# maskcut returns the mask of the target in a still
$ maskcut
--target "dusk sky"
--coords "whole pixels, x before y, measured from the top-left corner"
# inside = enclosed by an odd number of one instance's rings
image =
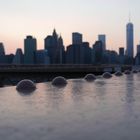
[[[53,29],[56,28],[57,32],[61,34],[64,40],[65,47],[66,46],[71,43],[71,32],[79,32],[83,34],[84,41],[89,41],[91,46],[97,39],[98,34],[107,34],[107,45],[108,49],[113,49],[118,51],[118,48],[123,46],[124,48],[126,45],[126,24],[129,19],[129,10],[131,13],[131,20],[134,24],[135,32],[135,46],[139,43],[140,39],[140,0],[0,0],[0,20],[1,18],[0,27],[0,41],[4,43],[5,47],[6,53],[11,53],[9,52],[15,53],[16,48],[23,48],[23,41],[26,35],[32,35],[36,38],[38,42],[38,49],[44,48],[44,38],[52,33]]]

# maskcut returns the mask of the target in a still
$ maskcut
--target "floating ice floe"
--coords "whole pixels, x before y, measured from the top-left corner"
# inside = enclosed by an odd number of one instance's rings
[[[132,73],[136,73],[135,74],[139,72],[137,70],[133,70]]]
[[[17,91],[25,93],[32,92],[35,90],[36,90],[36,86],[34,82],[30,80],[26,79],[21,81],[17,84],[17,85],[16,87]]]
[[[67,84],[67,80],[63,77],[59,76],[59,77],[54,78],[52,82],[52,85],[55,86],[66,86]]]
[[[131,71],[130,70],[127,70],[123,73],[127,75],[131,74]]]
[[[102,74],[103,78],[110,79],[108,78],[112,78],[112,74],[108,72],[105,72],[103,75]]]
[[[91,82],[95,80],[96,80],[96,76],[93,74],[87,74],[84,78],[86,81]]]
[[[118,76],[122,76],[124,74],[120,71],[118,71],[113,75]]]

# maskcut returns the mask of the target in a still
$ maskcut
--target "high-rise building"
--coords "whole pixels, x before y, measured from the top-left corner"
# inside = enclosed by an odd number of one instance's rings
[[[82,44],[81,55],[82,60],[81,58],[82,61],[80,62],[83,64],[91,64],[91,60],[92,56],[91,57],[92,53],[92,48],[91,50],[90,46],[88,42],[83,42]]]
[[[3,43],[0,43],[0,64],[2,64],[6,63],[6,59],[4,46]]]
[[[126,26],[126,46],[127,44],[126,54],[127,56],[133,58],[134,56],[134,36],[133,25],[130,21]]]
[[[37,50],[36,53],[35,57],[36,55],[36,64],[44,64],[45,65],[50,64],[50,60],[48,55],[48,51],[46,50]]]
[[[103,63],[102,62],[103,54],[103,48],[102,41],[96,41],[94,45],[93,46],[93,51],[92,58],[93,56],[92,61],[92,63],[99,64]]]
[[[22,49],[18,48],[16,51],[16,53],[13,60],[13,64],[17,64],[18,65],[23,64],[24,58],[23,54]]]
[[[137,46],[137,53],[135,59],[135,63],[136,65],[140,65],[140,44],[138,45]]]
[[[137,46],[137,55],[139,53],[140,55],[140,44],[138,45]]]
[[[53,64],[60,64],[64,63],[65,56],[65,52],[63,42],[63,40],[61,36],[58,36],[54,28],[53,34],[46,37],[44,41],[45,46],[45,50],[49,51],[48,52],[48,54],[50,58],[50,63]]]
[[[83,38],[82,36],[83,35],[77,32],[74,33],[72,33],[72,44],[75,45],[81,45],[83,41],[82,37]]]
[[[82,34],[75,32],[76,33],[72,33],[72,45],[70,45],[67,47],[66,56],[66,63],[69,64],[91,64],[91,56],[92,52],[88,42],[83,42],[82,35]]]
[[[91,56],[92,52],[90,46],[89,48],[89,44],[88,42],[84,42],[80,45],[70,45],[67,47],[66,56],[66,63],[69,64],[91,64]]]
[[[37,49],[37,40],[31,36],[27,36],[25,40],[24,41],[24,64],[34,64],[35,62],[35,53]]]
[[[123,47],[122,47],[120,48],[119,49],[119,64],[124,64],[125,60],[125,51]]]
[[[120,48],[119,49],[119,54],[120,56],[124,56],[125,55],[124,51],[125,52],[123,47],[122,47]]]
[[[102,34],[100,35],[98,35],[98,41],[101,41],[102,42],[103,50],[104,52],[106,49],[106,35]]]
[[[6,58],[6,64],[12,64],[13,63],[14,55],[15,54],[9,54],[5,56]]]

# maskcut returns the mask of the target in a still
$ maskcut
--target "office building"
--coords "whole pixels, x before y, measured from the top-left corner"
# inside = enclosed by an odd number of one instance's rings
[[[27,36],[25,40],[24,41],[24,64],[34,64],[35,62],[35,53],[37,49],[37,40],[31,36]]]
[[[96,41],[94,45],[93,46],[92,58],[93,56],[92,61],[92,63],[97,64],[101,64],[102,63],[103,53],[103,46],[102,41]]]
[[[123,47],[119,48],[119,54],[120,56],[124,56],[125,55],[125,51]]]
[[[103,50],[104,52],[106,49],[106,35],[102,34],[100,35],[98,35],[98,41],[101,41],[102,42]]]
[[[130,21],[126,26],[126,46],[127,44],[126,54],[128,57],[133,58],[134,56],[134,36],[133,25]]]
[[[24,60],[24,56],[22,50],[23,49],[18,48],[16,51],[16,53],[13,60],[13,64],[14,64],[18,65],[23,64]]]
[[[44,41],[45,46],[45,50],[49,51],[48,52],[48,54],[50,58],[50,63],[53,64],[64,64],[65,62],[65,51],[63,43],[63,40],[61,36],[57,36],[59,35],[57,34],[55,29],[54,28],[53,34],[46,37]]]
[[[77,32],[73,33],[72,34],[72,44],[75,45],[81,45],[83,41],[83,39],[82,34],[81,34]]]
[[[46,50],[37,50],[35,54],[36,61],[36,65],[37,64],[47,65],[50,64],[50,59],[48,55],[48,51]]]
[[[5,64],[6,63],[6,59],[4,46],[3,43],[0,43],[0,64]]]

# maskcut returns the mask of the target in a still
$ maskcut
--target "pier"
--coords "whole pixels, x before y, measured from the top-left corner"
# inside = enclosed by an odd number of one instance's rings
[[[119,70],[122,71],[129,70],[127,69],[132,70],[133,66],[125,65],[95,65],[97,66],[93,65],[0,65],[0,86],[7,85],[16,85],[19,81],[24,79],[28,79],[32,80],[37,83],[50,81],[54,78],[58,76],[63,76],[68,79],[77,78],[82,78],[87,74],[92,73],[96,75],[100,75],[107,71],[111,73],[113,73]]]

